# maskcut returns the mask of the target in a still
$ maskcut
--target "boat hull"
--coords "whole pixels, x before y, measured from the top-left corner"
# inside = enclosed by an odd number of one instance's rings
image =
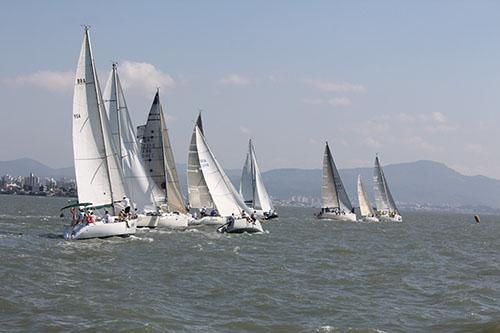
[[[189,216],[185,214],[168,213],[162,215],[158,217],[157,227],[169,228],[174,229],[184,229],[188,227]]]
[[[74,226],[68,225],[64,225],[63,235],[66,240],[79,239],[105,238],[115,236],[129,236],[135,234],[137,223],[137,219],[133,219],[125,222],[105,223],[98,221],[94,223],[86,224],[78,224]]]
[[[190,224],[188,225],[210,225],[219,226],[223,225],[227,222],[226,218],[218,216],[205,216],[203,217],[198,219],[194,219],[188,223]]]
[[[356,214],[352,213],[341,214],[337,214],[332,212],[322,212],[317,215],[317,219],[322,219],[340,221],[349,221],[353,222],[357,221],[357,219]]]
[[[360,219],[364,222],[380,222],[380,221],[377,217],[373,216],[365,216]]]
[[[402,216],[398,214],[394,216],[382,215],[378,217],[380,221],[385,222],[402,222]]]
[[[253,222],[249,222],[246,218],[238,218],[231,223],[227,223],[217,229],[218,232],[225,233],[251,233],[264,232],[261,224],[259,220]]]
[[[160,227],[165,228],[180,229],[187,228],[188,224],[189,216],[185,214],[166,213],[161,215],[151,215],[139,214],[138,218],[138,222],[137,227],[144,227],[153,228]]]

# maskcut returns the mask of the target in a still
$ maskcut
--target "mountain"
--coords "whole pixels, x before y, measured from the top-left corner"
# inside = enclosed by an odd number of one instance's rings
[[[486,206],[500,209],[500,180],[490,178],[482,176],[466,176],[461,174],[441,163],[423,160],[421,161],[383,166],[385,175],[388,181],[392,194],[396,201],[401,203],[464,206]],[[293,193],[309,196],[319,197],[321,193],[322,169],[307,170],[295,169],[275,169],[264,173],[263,178],[272,197],[279,198],[284,198]],[[353,203],[357,205],[356,176],[361,175],[371,201],[374,205],[373,186],[373,168],[339,169],[345,187]]]
[[[7,174],[15,176],[27,176],[32,173],[38,176],[45,177],[52,177],[56,178],[65,177],[74,177],[74,167],[58,168],[60,169],[49,167],[35,160],[28,158],[22,158],[10,161],[0,161],[0,175],[4,175]]]
[[[482,176],[465,176],[441,163],[423,160],[414,162],[395,164],[384,166],[384,171],[392,193],[398,203],[461,206],[485,206],[495,208],[500,208],[500,180],[490,178]],[[263,178],[270,195],[274,198],[283,200],[295,195],[311,197],[320,197],[321,191],[322,169],[293,169],[275,169],[263,173]],[[57,178],[62,177],[74,177],[74,171],[72,167],[55,169],[31,159],[23,158],[12,161],[0,161],[0,175],[8,174],[25,176],[32,172],[37,175],[44,177],[49,176]],[[343,182],[354,205],[357,205],[356,180],[358,174],[362,175],[370,200],[374,203],[372,186],[373,168],[367,168],[340,169]],[[186,176],[186,164],[178,164],[177,168],[183,190],[187,193]],[[238,190],[241,170],[233,169],[227,169],[227,175]]]

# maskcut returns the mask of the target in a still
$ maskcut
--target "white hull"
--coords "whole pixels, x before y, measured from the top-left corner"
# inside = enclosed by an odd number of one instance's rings
[[[63,235],[66,240],[76,239],[80,239],[103,238],[115,236],[127,236],[135,234],[137,222],[137,219],[133,219],[125,222],[108,223],[104,223],[101,221],[96,221],[95,223],[85,224],[78,224],[74,226],[68,225],[64,225],[64,233]]]
[[[350,221],[354,222],[358,220],[356,214],[352,213],[338,214],[331,212],[324,212],[317,215],[318,220],[319,219],[323,219],[341,221]]]
[[[145,227],[154,228],[159,227],[176,229],[180,229],[187,228],[188,224],[189,216],[185,214],[166,213],[161,215],[149,215],[139,214],[137,227]]]
[[[380,222],[380,221],[377,217],[371,216],[365,216],[361,218],[362,221],[367,222]]]
[[[189,216],[185,214],[168,213],[160,216],[159,216],[157,225],[158,227],[162,227],[176,229],[184,229],[188,227]]]
[[[378,217],[380,221],[385,222],[402,222],[402,217],[401,215],[397,215],[390,217],[392,216],[385,215],[381,215]]]
[[[218,216],[205,216],[203,217],[198,219],[194,219],[189,222],[190,225],[211,225],[220,226],[225,224],[226,222],[226,218]]]
[[[264,231],[260,222],[257,220],[254,222],[250,222],[244,218],[235,219],[233,223],[226,224],[218,228],[217,231],[223,233],[245,233],[243,232],[251,233],[262,232]]]

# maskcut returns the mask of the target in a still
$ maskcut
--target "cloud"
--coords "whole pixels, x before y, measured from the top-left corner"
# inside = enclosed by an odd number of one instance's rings
[[[480,155],[485,154],[487,153],[487,149],[483,146],[479,144],[469,143],[464,146],[464,150],[467,152],[468,152]]]
[[[345,97],[335,97],[327,100],[327,104],[333,107],[348,107],[352,105],[352,103],[350,99]]]
[[[240,131],[244,134],[250,134],[251,132],[247,127],[241,126],[240,127]]]
[[[21,75],[11,78],[6,78],[2,80],[5,84],[12,86],[32,86],[54,92],[66,92],[72,90],[75,77],[74,71],[63,71],[41,70],[39,71],[25,75]]]
[[[333,98],[325,99],[321,98],[317,98],[313,99],[305,98],[301,99],[301,102],[305,104],[314,105],[323,105],[333,107],[348,107],[352,106],[352,102],[349,98],[345,97],[335,97]]]
[[[172,77],[169,74],[165,73],[150,63],[130,61],[126,60],[119,63],[118,71],[123,88],[141,92],[150,95],[159,87],[163,89],[168,89],[174,87],[176,83]]]
[[[350,93],[362,93],[366,91],[366,89],[363,85],[359,84],[355,84],[347,82],[343,82],[327,81],[322,79],[316,78],[309,78],[304,80],[304,83],[317,89],[323,91],[333,92]]]
[[[381,148],[383,146],[380,142],[375,139],[371,137],[369,137],[364,139],[364,144],[369,147],[372,148]]]
[[[240,86],[244,85],[248,85],[252,83],[252,80],[249,78],[241,75],[235,74],[230,74],[225,76],[219,80],[219,83],[226,85]]]
[[[416,148],[424,151],[431,152],[437,152],[443,150],[439,147],[431,144],[426,141],[421,137],[417,136],[414,136],[406,140],[408,144],[412,145]]]

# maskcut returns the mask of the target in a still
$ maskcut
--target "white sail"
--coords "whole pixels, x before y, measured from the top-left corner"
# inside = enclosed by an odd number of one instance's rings
[[[165,168],[166,172],[167,190],[167,194],[168,208],[172,211],[183,213],[187,213],[186,205],[183,197],[177,172],[173,152],[168,133],[168,131],[164,117],[164,116],[160,102],[160,111],[162,131],[163,148]]]
[[[198,126],[195,126],[197,148],[202,172],[214,203],[221,216],[230,216],[234,213],[236,217],[241,215],[241,211],[245,211],[247,214],[251,214],[252,212],[244,203],[242,198],[237,192],[208,146],[202,133]]]
[[[94,205],[105,205],[121,199],[125,194],[125,189],[117,156],[113,145],[106,112],[93,59],[88,28],[86,28],[76,73],[73,104],[73,144],[76,179],[78,190],[78,198],[81,203],[88,202]]]
[[[352,211],[352,206],[342,182],[340,175],[335,165],[328,143],[326,143],[323,161],[323,172],[322,195],[322,208],[338,208],[345,211]]]
[[[261,173],[258,165],[254,148],[251,140],[249,140],[249,149],[243,170],[240,185],[240,194],[243,198],[247,206],[267,212],[274,210],[271,200],[264,185]]]
[[[188,155],[187,175],[188,191],[189,201],[190,207],[200,209],[204,207],[215,207],[206,183],[201,168],[198,152],[197,144],[196,127],[198,127],[202,135],[203,133],[203,129],[202,124],[201,113],[200,113],[193,131],[190,143]]]
[[[141,161],[139,149],[133,124],[132,124],[115,63],[113,65],[104,94],[104,99],[106,108],[108,115],[112,137],[120,159],[123,175],[127,190],[129,196],[141,213],[156,211],[159,205],[155,200],[156,197],[161,197],[161,192],[154,182],[149,178]]]
[[[375,214],[372,207],[365,190],[362,182],[361,175],[358,175],[357,186],[358,195],[358,199],[359,203],[361,216],[365,217],[368,216],[372,217],[376,215]]]
[[[374,175],[374,184],[375,200],[377,211],[386,212],[391,212],[398,213],[397,208],[390,191],[382,168],[379,161],[378,157],[377,155],[375,160]]]

